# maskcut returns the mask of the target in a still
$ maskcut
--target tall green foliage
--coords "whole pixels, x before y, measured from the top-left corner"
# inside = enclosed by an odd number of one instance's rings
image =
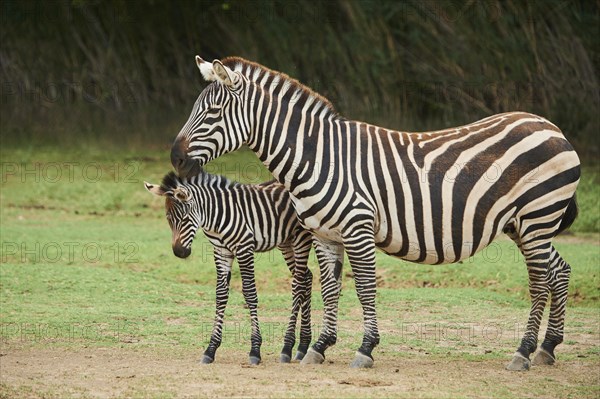
[[[5,140],[23,135],[44,141],[76,137],[151,137],[168,142],[178,131],[203,84],[192,59],[196,53],[209,60],[235,54],[292,75],[330,99],[343,115],[405,130],[423,130],[467,123],[497,112],[523,110],[540,114],[555,122],[581,151],[596,156],[599,150],[595,134],[600,130],[598,79],[598,2],[578,1],[378,1],[220,1],[176,2],[157,0],[146,2],[77,0],[72,2],[4,1],[2,7],[0,62],[2,77],[1,133]]]

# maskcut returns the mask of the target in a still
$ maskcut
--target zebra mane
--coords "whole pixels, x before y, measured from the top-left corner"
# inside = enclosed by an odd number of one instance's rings
[[[175,172],[170,172],[164,176],[161,185],[161,191],[166,192],[171,191],[180,186],[190,185],[195,186],[209,186],[221,188],[232,187],[238,184],[221,175],[213,175],[206,172],[202,169],[200,169],[199,173],[195,175],[182,178],[178,176]]]
[[[270,69],[260,64],[238,57],[228,57],[222,60],[222,63],[233,70],[240,73],[250,80],[258,84],[262,81],[265,75],[274,78],[268,83],[273,86],[280,81],[290,86],[300,98],[304,98],[308,101],[314,102],[326,109],[334,115],[339,115],[332,103],[326,98],[287,74]]]

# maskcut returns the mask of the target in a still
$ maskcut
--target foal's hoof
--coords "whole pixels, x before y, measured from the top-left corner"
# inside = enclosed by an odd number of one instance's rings
[[[555,363],[556,359],[548,352],[542,348],[535,355],[532,361],[532,365],[536,366],[539,365],[552,365]]]
[[[214,362],[214,359],[207,355],[203,355],[203,356],[200,362],[202,363],[200,364],[210,364]]]
[[[520,353],[516,353],[510,363],[507,364],[506,369],[512,371],[526,371],[530,369],[530,360],[526,358],[522,355]]]
[[[297,350],[295,357],[294,356],[294,361],[302,361],[306,354],[304,352],[298,351]]]
[[[325,357],[310,347],[307,352],[303,358],[301,362],[301,364],[321,364],[325,361]]]
[[[357,351],[355,357],[353,361],[350,365],[351,368],[369,368],[373,367],[374,362],[372,358]]]
[[[260,364],[262,358],[254,356],[250,356],[249,359],[249,364],[252,365],[256,365]]]
[[[291,361],[291,357],[289,355],[282,353],[280,355],[280,363],[290,363]]]

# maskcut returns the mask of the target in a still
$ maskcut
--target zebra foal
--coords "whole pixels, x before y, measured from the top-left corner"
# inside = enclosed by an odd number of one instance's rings
[[[336,343],[339,282],[344,250],[348,256],[364,318],[364,337],[352,363],[352,367],[372,367],[372,352],[380,340],[376,313],[375,249],[412,262],[428,264],[453,263],[469,257],[486,247],[501,233],[506,233],[517,245],[525,258],[532,306],[522,341],[507,368],[511,370],[527,370],[531,364],[529,356],[536,351],[539,328],[545,305],[551,295],[549,322],[543,344],[533,360],[533,364],[551,364],[555,361],[554,348],[562,342],[570,268],[552,245],[553,238],[573,222],[577,214],[575,194],[580,175],[580,160],[558,127],[542,117],[524,112],[511,112],[492,116],[464,126],[429,132],[402,132],[348,119],[338,114],[328,100],[286,75],[237,57],[207,62],[196,56],[196,63],[203,77],[211,83],[201,92],[186,123],[176,138],[171,151],[171,162],[180,174],[247,144],[280,183],[290,191],[300,222],[313,233],[320,270],[324,312],[322,333],[304,358],[302,363],[323,363],[326,348]]]
[[[281,252],[293,276],[292,289],[293,302],[291,314],[284,338],[284,344],[280,358],[280,362],[290,362],[295,339],[295,327],[299,312],[301,313],[299,345],[295,359],[300,361],[306,353],[311,340],[310,309],[311,302],[312,274],[307,266],[312,240],[311,234],[300,226],[288,193],[282,185],[274,181],[256,185],[245,185],[232,182],[221,176],[212,175],[202,171],[189,177],[180,178],[172,172],[165,176],[160,186],[144,182],[146,189],[154,195],[165,197],[166,216],[172,232],[172,250],[177,257],[185,258],[190,255],[192,242],[198,229],[202,229],[214,248],[214,257],[217,275],[216,292],[216,314],[210,341],[202,358],[201,363],[213,363],[217,348],[221,345],[224,314],[228,299],[232,262],[237,257],[242,279],[242,291],[251,316],[251,349],[249,354],[250,364],[258,364],[261,360],[260,349],[262,341],[257,312],[258,299],[254,275],[254,253],[267,251],[277,247]]]

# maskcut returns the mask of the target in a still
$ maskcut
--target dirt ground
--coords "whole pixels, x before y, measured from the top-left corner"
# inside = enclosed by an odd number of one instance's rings
[[[508,372],[504,368],[516,343],[510,337],[494,342],[493,349],[507,351],[502,357],[492,353],[486,359],[488,345],[465,346],[460,353],[449,357],[419,351],[408,346],[383,345],[375,351],[375,368],[367,370],[353,370],[348,367],[354,353],[336,346],[328,350],[326,363],[318,366],[278,363],[278,353],[263,352],[263,363],[258,366],[247,366],[247,354],[243,351],[220,347],[215,364],[202,366],[198,362],[203,348],[192,349],[175,345],[171,348],[131,343],[108,347],[79,345],[42,347],[41,343],[30,345],[18,340],[0,340],[0,399],[25,398],[154,398],[237,397],[384,398],[503,398],[516,397],[539,398],[600,398],[600,338],[597,318],[590,318],[590,313],[582,313],[567,324],[568,340],[557,348],[558,362],[553,366],[534,367],[529,372]],[[381,319],[380,326],[389,336],[399,335],[392,322]],[[349,331],[359,325],[340,320],[340,331]],[[483,324],[500,325],[502,321],[486,318]],[[353,319],[360,319],[360,310],[356,309]]]
[[[560,361],[554,366],[536,367],[527,372],[511,372],[504,370],[505,360],[468,361],[455,359],[429,358],[425,355],[402,357],[385,354],[378,357],[374,368],[369,370],[354,370],[347,367],[352,354],[331,353],[323,366],[301,366],[297,364],[278,364],[276,354],[263,355],[263,365],[247,366],[244,353],[220,349],[215,365],[198,365],[199,353],[169,352],[165,349],[140,348],[136,349],[120,348],[41,349],[12,347],[5,346],[0,354],[0,398],[25,397],[89,397],[102,398],[125,397],[408,397],[434,398],[443,397],[514,397],[567,398],[599,397],[600,365],[597,358]]]

